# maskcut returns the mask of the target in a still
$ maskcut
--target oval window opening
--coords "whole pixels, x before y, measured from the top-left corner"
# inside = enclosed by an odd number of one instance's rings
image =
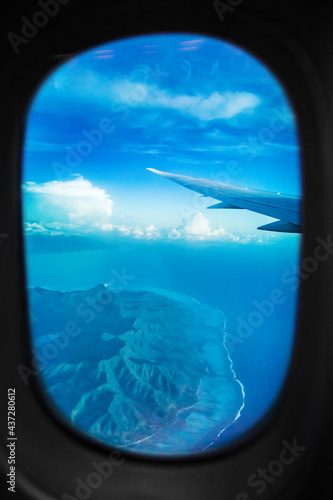
[[[286,380],[293,351],[298,300],[298,269],[301,238],[301,168],[295,116],[283,89],[271,72],[251,55],[230,43],[196,34],[168,34],[137,37],[110,43],[76,56],[56,69],[42,84],[31,105],[26,124],[22,186],[26,278],[32,346],[44,392],[66,420],[83,433],[110,446],[146,455],[177,456],[221,449],[257,426],[276,401]]]

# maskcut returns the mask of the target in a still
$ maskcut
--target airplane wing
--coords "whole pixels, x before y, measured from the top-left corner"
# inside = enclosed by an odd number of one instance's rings
[[[296,196],[237,187],[208,179],[198,178],[164,172],[155,169],[149,168],[148,169],[158,175],[162,176],[204,196],[214,198],[220,202],[207,208],[209,209],[245,209],[278,219],[277,221],[258,227],[257,229],[279,232],[285,232],[298,233],[302,232],[301,221],[301,198]]]

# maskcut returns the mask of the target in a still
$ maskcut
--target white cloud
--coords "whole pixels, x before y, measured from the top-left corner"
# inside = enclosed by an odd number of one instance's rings
[[[70,230],[72,234],[75,234],[75,229],[72,225],[68,224],[62,224],[57,222],[49,223],[45,223],[43,220],[38,223],[33,223],[25,222],[24,225],[25,232],[30,235],[33,234],[41,234],[50,236],[61,235],[65,235],[66,231]]]
[[[134,237],[137,238],[142,238],[144,236],[144,232],[142,228],[138,227],[136,227],[133,231]]]
[[[117,216],[111,221],[113,203],[106,191],[95,186],[80,175],[71,180],[65,181],[52,181],[44,183],[27,182],[23,187],[30,199],[26,204],[29,208],[26,214],[25,230],[27,234],[42,234],[51,236],[69,234],[73,235],[92,234],[100,232],[112,233],[112,237],[132,238],[146,240],[156,240],[160,239],[169,240],[210,241],[223,241],[236,242],[244,244],[254,242],[265,244],[269,243],[267,235],[249,234],[233,234],[220,225],[213,227],[209,218],[204,216],[202,212],[198,212],[183,220],[182,224],[176,227],[160,228],[151,223],[146,225],[117,224]]]
[[[47,199],[51,204],[72,207],[71,213],[77,215],[85,215],[95,213],[111,216],[113,203],[106,191],[97,187],[93,186],[91,182],[85,179],[81,175],[77,175],[73,180],[61,181],[56,180],[38,184],[34,182],[27,182],[23,187],[27,192],[48,197]]]
[[[182,237],[180,236],[182,236],[180,231],[174,228],[173,228],[169,231],[168,236],[171,239],[178,239]]]
[[[145,235],[147,239],[151,239],[155,237],[159,237],[159,234],[156,227],[152,224],[149,225],[149,226],[145,228]]]
[[[156,239],[161,238],[161,234],[156,227],[152,224],[151,224],[146,227],[142,227],[138,226],[133,230],[133,234],[135,238],[140,239]]]
[[[113,232],[118,233],[121,235],[126,236],[130,234],[131,234],[131,228],[128,226],[123,225],[119,226],[120,225],[111,224],[107,223],[109,224],[102,224],[99,228],[103,231],[115,231]],[[98,224],[97,227],[99,227]]]
[[[129,235],[130,233],[131,232],[129,227],[122,225],[123,226],[118,226],[118,230],[124,235]]]
[[[110,224],[102,224],[101,226],[101,230],[106,231],[112,231],[114,229],[114,225]]]
[[[205,121],[209,121],[215,119],[229,119],[243,112],[247,112],[253,110],[260,103],[260,99],[255,94],[247,92],[235,92],[227,91],[222,93],[216,92],[209,95],[189,95],[183,94],[177,95],[147,84],[137,83],[126,80],[114,85],[113,90],[119,100],[128,105],[136,107],[153,107],[171,109],[187,114]]]
[[[51,181],[43,183],[27,182],[23,187],[29,198],[29,207],[30,219],[37,219],[37,215],[42,216],[47,223],[52,223],[56,220],[59,225],[68,225],[73,228],[78,227],[107,224],[112,214],[113,202],[105,190],[95,186],[89,181],[78,174],[74,179],[63,181]]]
[[[24,225],[25,227],[25,231],[28,233],[40,233],[44,234],[49,232],[42,224],[25,222]]]
[[[188,239],[201,240],[220,240],[235,241],[239,241],[239,236],[236,236],[231,233],[226,231],[222,226],[212,229],[210,225],[210,221],[200,212],[191,217],[183,227],[183,231]]]

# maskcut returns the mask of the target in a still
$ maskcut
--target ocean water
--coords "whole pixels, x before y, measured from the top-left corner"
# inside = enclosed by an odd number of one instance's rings
[[[268,245],[212,242],[180,242],[132,241],[97,250],[49,253],[28,253],[26,261],[27,283],[30,288],[35,286],[62,291],[86,290],[100,284],[111,284],[115,289],[136,288],[157,288],[189,296],[203,304],[221,311],[226,318],[227,342],[237,378],[244,387],[245,405],[239,418],[220,435],[215,445],[223,445],[242,435],[260,421],[277,398],[286,379],[294,345],[297,314],[298,294],[293,277],[299,261],[300,238],[297,234]]]

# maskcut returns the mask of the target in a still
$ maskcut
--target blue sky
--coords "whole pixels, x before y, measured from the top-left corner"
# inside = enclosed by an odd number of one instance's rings
[[[141,239],[197,240],[264,243],[298,236],[258,232],[255,228],[273,219],[244,211],[205,210],[215,200],[199,198],[197,194],[155,175],[146,169],[151,168],[187,175],[207,178],[239,186],[299,195],[301,182],[300,156],[294,116],[281,86],[263,64],[239,48],[219,40],[191,34],[145,36],[123,40],[96,48],[72,59],[58,68],[44,83],[32,102],[26,125],[23,172],[22,176],[24,217],[26,232],[51,237],[73,235],[107,238],[113,240],[128,238]]]

